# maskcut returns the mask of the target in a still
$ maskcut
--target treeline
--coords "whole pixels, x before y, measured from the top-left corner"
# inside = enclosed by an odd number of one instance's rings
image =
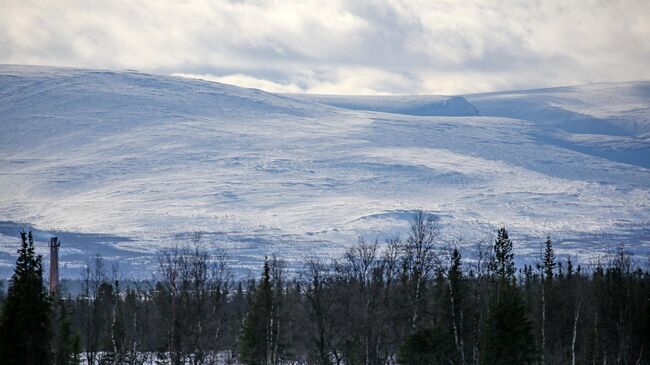
[[[84,270],[82,295],[47,298],[40,276],[40,258],[28,253],[31,239],[24,234],[20,258],[5,299],[0,324],[0,364],[54,363],[137,364],[338,364],[650,364],[650,272],[623,249],[587,269],[570,260],[558,262],[550,237],[543,245],[538,264],[515,268],[513,243],[505,229],[500,229],[492,245],[478,244],[466,260],[457,248],[447,248],[441,242],[431,218],[421,213],[414,216],[408,237],[391,239],[382,244],[360,240],[334,262],[307,260],[302,271],[289,275],[282,260],[275,258],[266,259],[259,279],[232,280],[225,255],[211,255],[197,244],[160,253],[156,281],[123,287],[117,271],[98,258]],[[41,301],[47,308],[32,304],[27,312],[16,307],[16,296],[24,296],[18,302]],[[19,330],[21,338],[12,333],[20,320],[42,323]],[[18,352],[33,348],[28,362]],[[30,276],[30,285],[20,283],[24,276]],[[32,300],[17,291],[31,291]],[[36,313],[47,313],[48,318],[38,317]],[[43,363],[33,357],[43,356]]]

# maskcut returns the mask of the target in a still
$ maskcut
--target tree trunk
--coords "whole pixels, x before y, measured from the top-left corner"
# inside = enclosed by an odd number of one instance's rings
[[[454,297],[455,293],[453,289],[453,286],[450,280],[448,280],[448,284],[450,293],[450,304],[451,310],[452,324],[454,339],[456,350],[460,359],[460,363],[464,365],[464,351],[462,341],[462,333],[460,336],[461,338],[459,338],[459,328],[456,318],[455,303]],[[461,316],[461,327],[462,325],[462,314]]]
[[[577,335],[577,326],[579,318],[580,310],[580,304],[579,302],[577,303],[576,312],[574,318],[573,331],[572,342],[571,346],[572,360],[571,364],[574,365],[576,364],[576,360],[575,347]]]
[[[416,285],[414,298],[413,309],[411,328],[413,332],[415,330],[418,317],[419,300],[420,296],[420,279],[419,276],[416,280]]]
[[[542,308],[541,335],[541,339],[542,343],[541,348],[541,362],[543,365],[546,364],[545,353],[546,355],[546,345],[545,328],[546,310],[545,291],[545,287],[546,283],[544,281],[544,277],[542,276],[541,295]]]

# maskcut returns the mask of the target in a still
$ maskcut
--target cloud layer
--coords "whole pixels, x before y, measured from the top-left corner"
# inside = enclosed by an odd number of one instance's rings
[[[583,0],[568,2],[564,0],[525,1],[515,0],[456,0],[315,1],[233,0],[143,1],[117,0],[104,2],[77,0],[25,1],[0,0],[0,63],[31,64],[138,70],[198,77],[273,91],[366,94],[450,94],[595,82],[649,79],[650,75],[650,0]]]

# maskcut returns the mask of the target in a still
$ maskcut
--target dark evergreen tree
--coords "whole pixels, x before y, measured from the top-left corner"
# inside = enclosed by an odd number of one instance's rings
[[[493,256],[490,268],[499,283],[502,284],[512,283],[514,280],[515,268],[513,248],[513,244],[506,229],[504,228],[500,228],[497,233],[497,238],[495,241],[493,248]]]
[[[263,276],[244,321],[238,349],[240,362],[249,365],[267,365],[270,359],[272,331],[271,323],[273,295],[273,291],[271,280],[270,266],[268,260],[265,260]]]
[[[551,240],[550,236],[547,236],[544,252],[542,266],[543,266],[544,276],[546,280],[552,280],[553,276],[553,271],[557,265],[556,258],[552,244],[552,240]]]
[[[448,355],[453,352],[453,344],[449,337],[447,332],[436,327],[417,330],[408,336],[400,348],[398,359],[399,364],[408,365],[421,365],[450,364],[454,362]]]
[[[41,257],[35,254],[34,242],[31,232],[27,233],[23,231],[20,233],[22,242],[14,273],[11,279],[0,322],[0,364],[9,365],[19,365],[50,364],[50,341],[51,337],[50,324],[50,301],[43,282]]]
[[[5,296],[5,281],[4,279],[0,279],[0,304],[1,306],[4,302]],[[2,312],[2,309],[0,306],[0,316]]]
[[[494,257],[491,266],[498,289],[491,299],[491,303],[484,332],[483,348],[481,352],[483,364],[494,364],[509,365],[533,363],[536,359],[535,343],[532,328],[521,293],[516,285],[513,245],[505,228],[500,228],[493,247]]]
[[[542,269],[542,281],[540,287],[540,297],[541,301],[540,316],[538,327],[540,328],[540,337],[541,341],[540,345],[541,351],[541,360],[542,364],[547,363],[546,353],[547,341],[547,330],[549,319],[554,320],[549,317],[549,308],[553,307],[557,309],[562,305],[554,302],[554,295],[553,284],[554,270],[557,265],[556,259],[551,238],[548,235],[544,246],[542,257],[541,271]],[[555,338],[559,337],[559,333],[553,333]],[[557,315],[553,317],[558,317]]]
[[[55,304],[52,328],[53,326],[53,363],[57,365],[67,365],[76,364],[79,362],[74,360],[75,354],[75,350],[74,346],[75,336],[73,332],[66,304],[64,300],[58,300]]]
[[[491,306],[484,332],[485,337],[483,341],[482,363],[488,365],[508,365],[531,364],[537,360],[531,323],[527,317],[527,312],[521,294],[515,286],[508,286],[503,289],[499,300]]]

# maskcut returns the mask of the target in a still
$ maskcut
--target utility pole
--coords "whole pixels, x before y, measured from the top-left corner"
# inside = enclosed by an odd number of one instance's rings
[[[59,277],[58,256],[60,244],[58,237],[51,237],[49,242],[50,254],[50,266],[49,285],[49,289],[50,295],[55,296],[58,292]]]

